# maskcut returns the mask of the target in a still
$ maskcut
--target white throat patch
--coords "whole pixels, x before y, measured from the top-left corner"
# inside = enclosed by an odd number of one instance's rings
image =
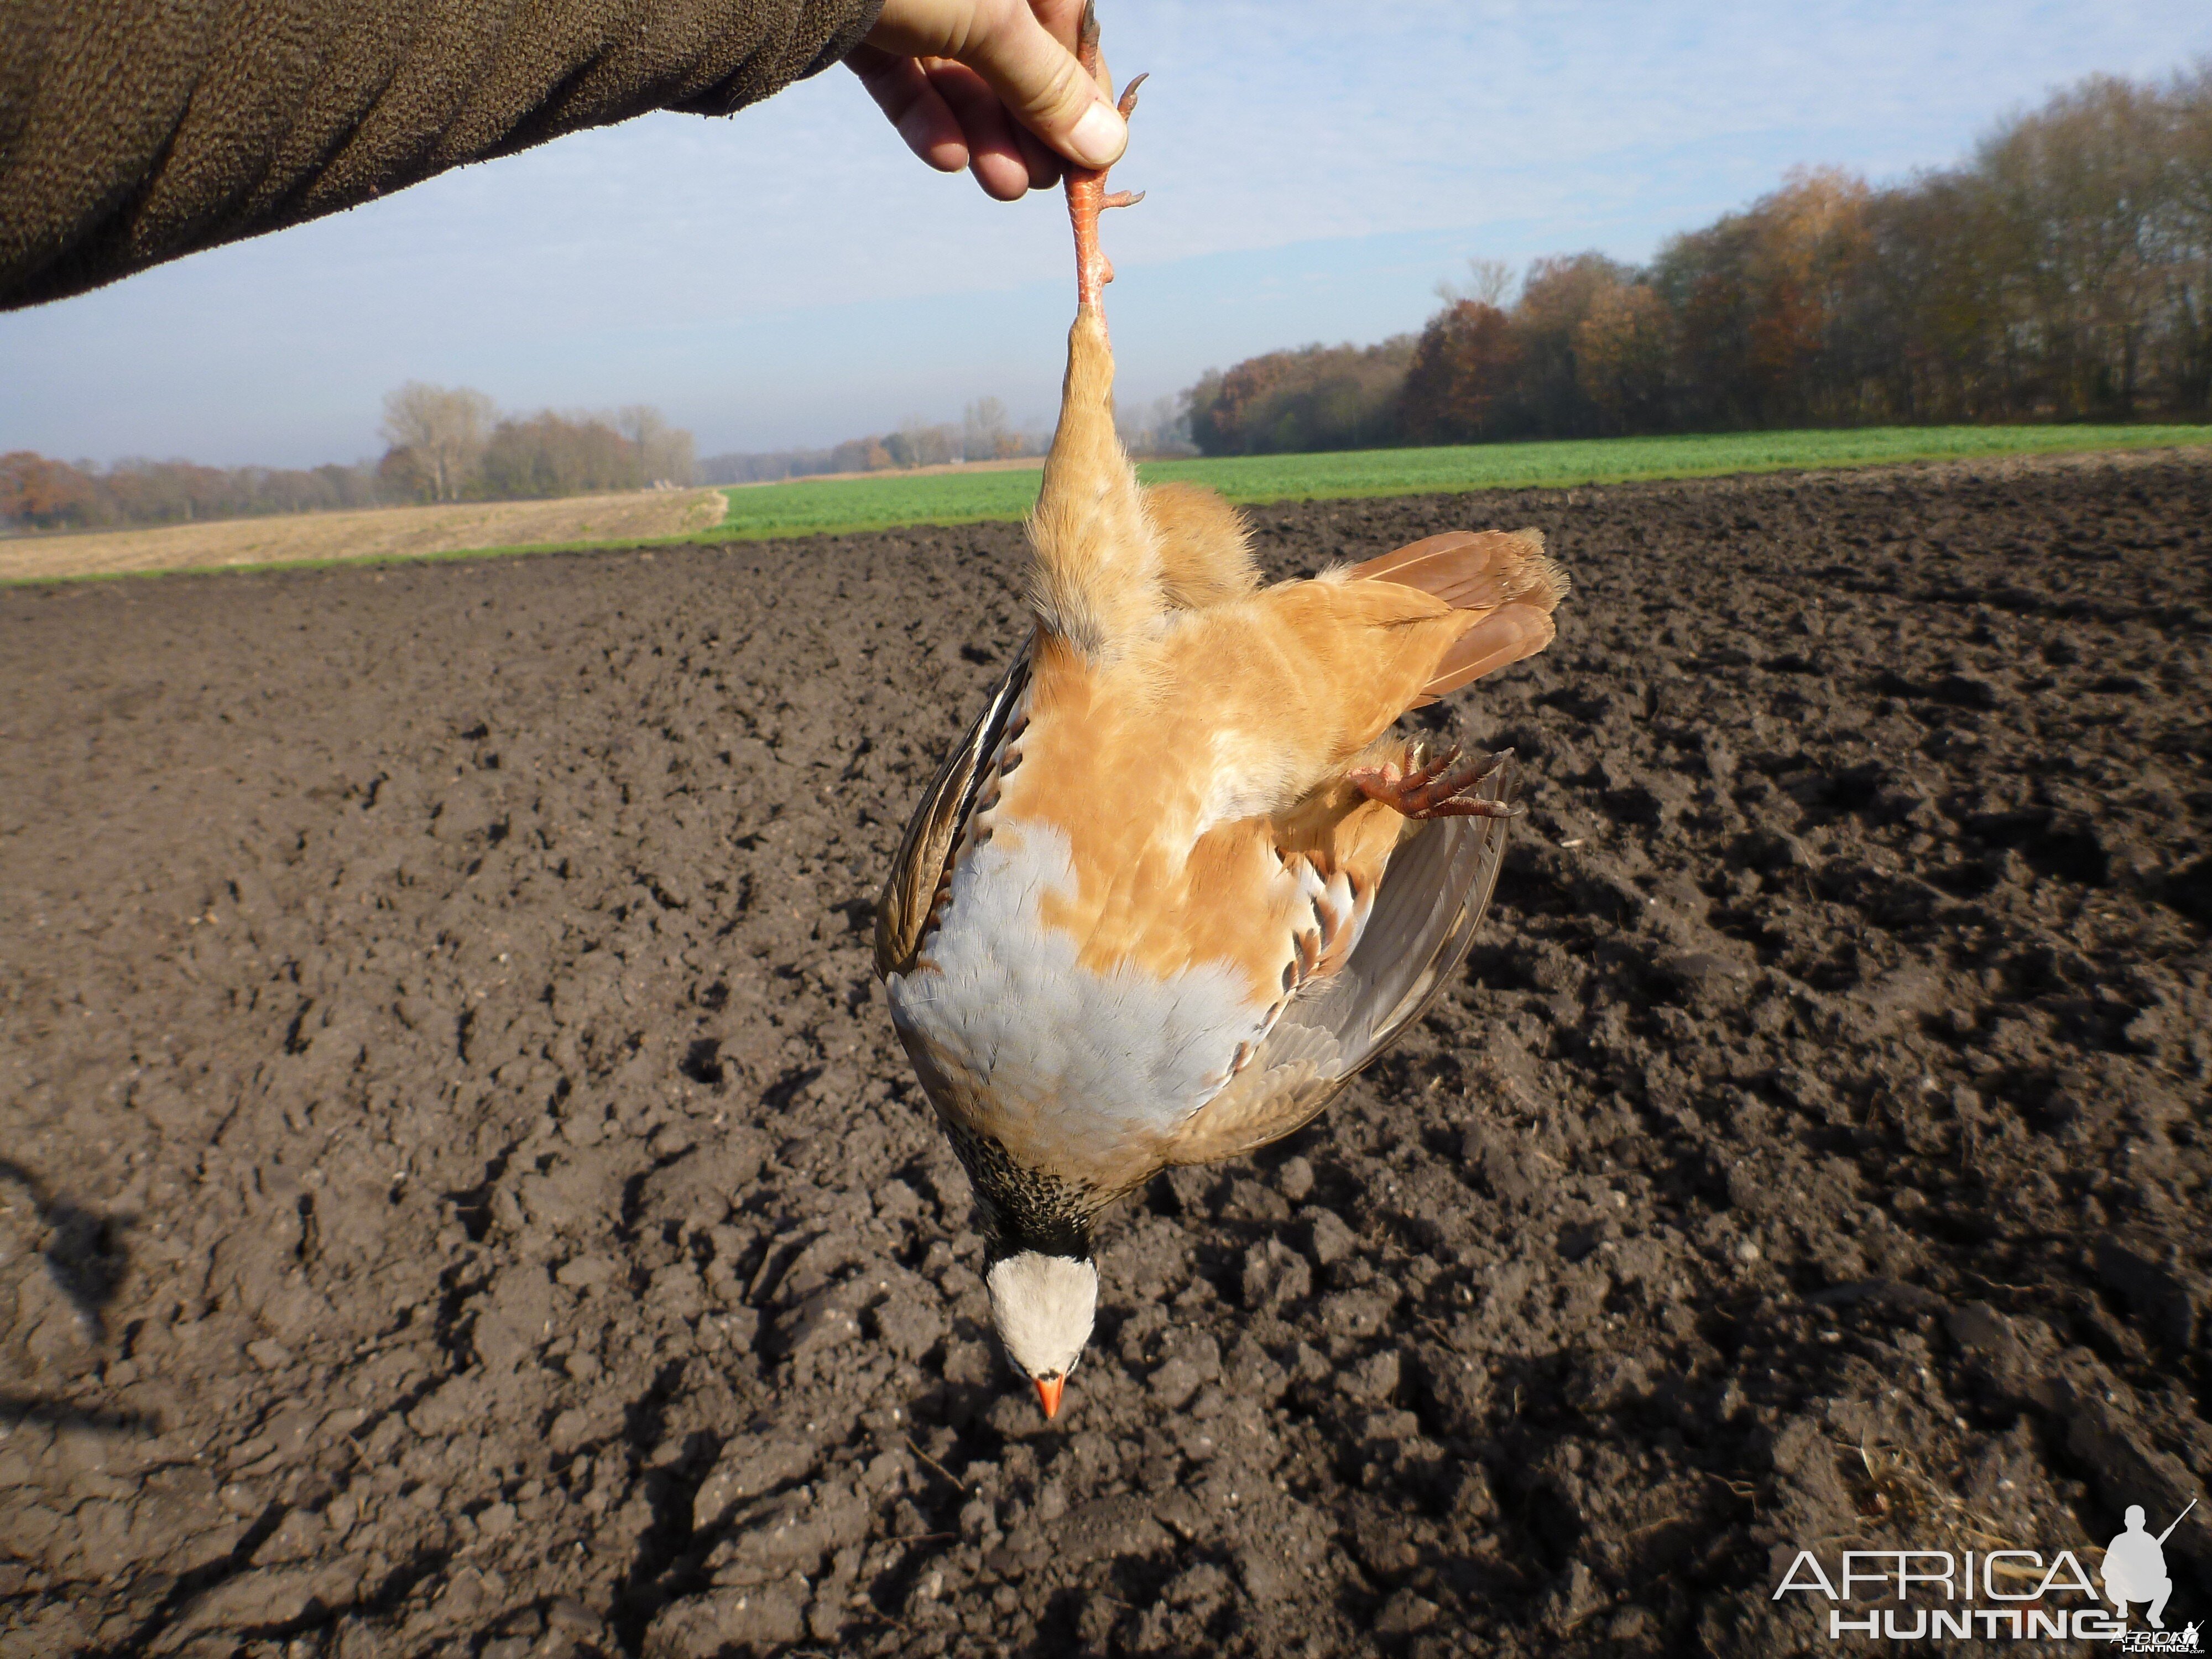
[[[1091,1334],[1094,1322],[1097,1284],[1097,1270],[1092,1262],[1025,1251],[997,1262],[988,1272],[987,1285],[994,1326],[1012,1363],[1030,1377],[1065,1376],[1073,1367]]]

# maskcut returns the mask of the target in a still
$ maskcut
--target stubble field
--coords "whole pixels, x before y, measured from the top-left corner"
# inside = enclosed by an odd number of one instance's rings
[[[1248,1163],[1160,1180],[1106,1230],[1100,1329],[1050,1426],[988,1343],[964,1181],[907,1073],[867,965],[873,894],[913,797],[1018,639],[1018,532],[1001,525],[729,547],[11,590],[0,595],[0,1651],[38,1655],[1358,1654],[1767,1654],[1828,1646],[1825,1601],[1770,1595],[1798,1548],[2073,1549],[2091,1566],[2131,1502],[2163,1528],[2212,1471],[2208,1080],[2212,1080],[2212,465],[2171,457],[1272,507],[1255,512],[1263,556],[1288,574],[1455,526],[1540,525],[1577,582],[1552,652],[1419,718],[1523,757],[1530,808],[1469,967],[1413,1035],[1309,1129]],[[2180,1620],[2212,1615],[2212,1534],[2201,1507],[2167,1544]]]
[[[700,533],[720,524],[728,509],[727,496],[718,489],[654,489],[534,501],[473,502],[261,516],[155,527],[0,538],[0,583],[274,564],[337,562],[428,557],[499,547],[638,540]]]

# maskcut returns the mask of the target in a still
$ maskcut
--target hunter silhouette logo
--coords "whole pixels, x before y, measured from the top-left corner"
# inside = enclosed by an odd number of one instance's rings
[[[2124,1513],[2125,1530],[2113,1538],[2107,1547],[2102,1572],[2106,1593],[2122,1620],[2128,1619],[2130,1601],[2148,1602],[2148,1621],[2154,1629],[2164,1629],[2162,1615],[2173,1588],[2164,1560],[2163,1544],[2196,1504],[2194,1498],[2179,1516],[2154,1539],[2146,1531],[2146,1513],[2142,1505],[2130,1505]],[[2197,1626],[2192,1624],[2186,1631],[2193,1647]]]
[[[1770,1598],[1778,1601],[1793,1592],[1826,1598],[1830,1641],[1857,1634],[1893,1642],[1950,1638],[2105,1641],[2124,1653],[2200,1654],[2200,1624],[2169,1632],[2162,1620],[2173,1587],[2163,1547],[2197,1504],[2193,1499],[2161,1533],[2149,1533],[2144,1507],[2132,1504],[2124,1512],[2125,1528],[2106,1547],[2100,1571],[2104,1586],[2101,1596],[2087,1568],[2072,1551],[2062,1550],[2047,1562],[2038,1551],[2004,1549],[1954,1554],[1948,1551],[1902,1549],[1845,1551],[1832,1577],[1814,1551],[1800,1549]],[[2149,1628],[2130,1627],[2130,1607],[2142,1607]]]

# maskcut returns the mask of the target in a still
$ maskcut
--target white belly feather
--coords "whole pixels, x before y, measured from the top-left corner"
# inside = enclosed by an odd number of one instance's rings
[[[1074,897],[1076,883],[1066,836],[1048,826],[1002,822],[985,846],[970,850],[954,876],[942,922],[912,971],[886,981],[894,1022],[927,1040],[939,1060],[1014,1128],[1078,1134],[1093,1142],[1174,1130],[1225,1085],[1240,1043],[1257,1041],[1267,1010],[1255,1007],[1243,975],[1224,964],[1192,967],[1164,978],[1127,966],[1101,974],[1078,963],[1078,940],[1041,922],[1044,894]]]

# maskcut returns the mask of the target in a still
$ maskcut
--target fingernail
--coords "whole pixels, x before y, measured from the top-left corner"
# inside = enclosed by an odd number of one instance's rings
[[[1094,101],[1070,131],[1067,147],[1077,161],[1092,168],[1104,168],[1118,159],[1126,147],[1127,134],[1127,124],[1115,109],[1103,102]]]

